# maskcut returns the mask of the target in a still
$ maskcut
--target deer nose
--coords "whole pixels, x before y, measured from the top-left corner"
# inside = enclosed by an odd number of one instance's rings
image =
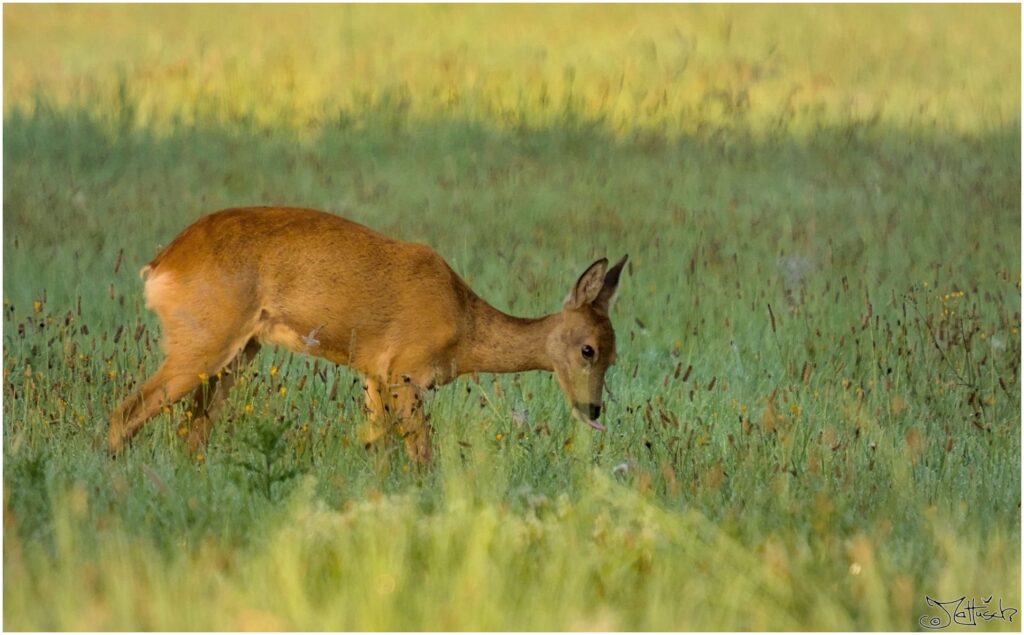
[[[574,408],[581,415],[587,414],[591,420],[597,420],[601,411],[601,407],[602,406],[590,403],[574,403]]]

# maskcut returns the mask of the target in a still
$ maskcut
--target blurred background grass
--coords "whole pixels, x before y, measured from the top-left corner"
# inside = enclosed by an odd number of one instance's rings
[[[931,597],[996,596],[1020,608],[1020,18],[1018,6],[16,6],[4,7],[4,617],[7,628],[146,629],[913,629]],[[188,425],[186,406],[152,421],[128,456],[111,463],[100,449],[108,411],[160,361],[156,320],[144,310],[136,270],[188,223],[218,207],[291,203],[336,211],[394,236],[430,243],[489,301],[517,315],[556,311],[570,283],[594,257],[632,255],[615,311],[621,361],[610,374],[609,435],[594,435],[569,422],[556,385],[544,374],[464,379],[432,396],[440,452],[433,470],[418,474],[397,451],[369,456],[351,440],[362,409],[352,373],[268,350],[240,388],[200,462],[186,456],[177,437]]]
[[[777,7],[586,5],[518,6],[225,6],[99,7],[42,5],[16,8],[5,13],[4,109],[31,104],[40,92],[61,105],[88,103],[107,116],[111,98],[128,99],[137,125],[158,128],[177,121],[206,123],[245,120],[279,129],[304,130],[359,113],[383,100],[396,100],[413,120],[444,116],[505,127],[561,124],[566,107],[618,134],[641,129],[677,134],[738,119],[763,132],[783,124],[805,127],[875,118],[888,125],[940,126],[955,131],[979,131],[1012,123],[1019,118],[1020,35],[1015,7],[876,6],[823,6]]]

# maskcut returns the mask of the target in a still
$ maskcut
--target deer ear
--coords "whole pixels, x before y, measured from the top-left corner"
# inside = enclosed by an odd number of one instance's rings
[[[602,258],[590,265],[580,277],[567,296],[564,303],[565,308],[572,309],[577,309],[594,301],[600,293],[604,285],[605,275],[608,263],[607,258]]]
[[[628,259],[628,255],[626,255],[610,269],[605,274],[602,287],[593,303],[595,309],[607,314],[611,303],[615,296],[617,291],[621,273]]]

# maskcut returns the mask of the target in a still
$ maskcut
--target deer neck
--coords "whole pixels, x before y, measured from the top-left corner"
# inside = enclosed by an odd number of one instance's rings
[[[500,373],[533,370],[553,370],[547,350],[547,339],[560,318],[559,313],[538,318],[521,318],[508,315],[496,309],[481,299],[475,298],[466,336],[458,347],[456,362],[459,373],[484,372]]]

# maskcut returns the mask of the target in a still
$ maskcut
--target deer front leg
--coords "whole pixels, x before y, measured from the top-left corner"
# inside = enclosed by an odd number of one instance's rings
[[[386,393],[382,393],[382,383],[376,379],[368,377],[364,380],[365,404],[367,412],[367,421],[358,429],[358,437],[361,443],[367,448],[376,443],[387,434],[391,426],[390,406],[385,397]]]
[[[430,429],[423,407],[423,388],[409,380],[405,380],[394,386],[390,391],[395,407],[395,417],[398,423],[398,432],[404,439],[407,453],[412,460],[422,464],[428,464],[432,456],[430,436]]]

